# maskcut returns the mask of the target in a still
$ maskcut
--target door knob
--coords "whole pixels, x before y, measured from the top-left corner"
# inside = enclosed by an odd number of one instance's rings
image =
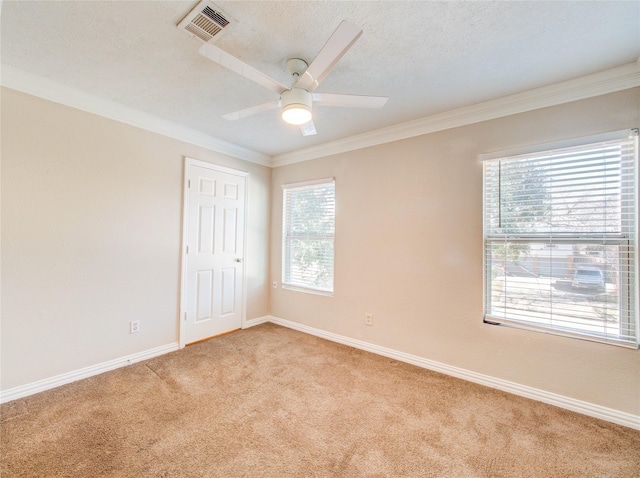
[[[243,259],[241,258],[235,258],[235,262],[240,263],[241,263]]]

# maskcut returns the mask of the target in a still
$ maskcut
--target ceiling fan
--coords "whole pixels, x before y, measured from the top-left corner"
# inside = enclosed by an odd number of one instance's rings
[[[316,93],[314,91],[323,80],[362,34],[362,29],[347,21],[343,21],[334,32],[313,61],[309,64],[302,59],[294,58],[287,60],[287,68],[293,77],[292,86],[286,86],[212,44],[204,43],[199,50],[200,54],[224,67],[249,79],[277,93],[280,99],[224,115],[226,120],[236,120],[276,108],[281,108],[282,119],[289,124],[299,125],[303,136],[317,134],[312,117],[312,105],[370,108],[381,108],[387,102],[388,97]]]

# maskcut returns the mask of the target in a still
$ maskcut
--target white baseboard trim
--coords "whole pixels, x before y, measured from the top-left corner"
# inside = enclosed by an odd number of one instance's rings
[[[546,403],[579,413],[635,429],[640,430],[640,416],[631,414],[531,387],[467,370],[355,339],[272,316],[265,316],[245,321],[243,329],[269,322],[331,341],[383,356],[482,385]],[[4,403],[125,366],[178,350],[180,345],[176,342],[123,357],[6,390],[0,392],[0,403]]]
[[[93,376],[128,365],[178,350],[179,346],[178,342],[169,344],[108,361],[34,382],[2,391],[0,391],[0,403],[4,403],[31,395],[79,380]]]
[[[271,320],[271,316],[264,316],[257,318],[253,319],[245,320],[242,326],[242,329],[244,329],[259,325],[265,323],[272,321]]]
[[[635,415],[542,390],[486,375],[438,362],[337,334],[276,317],[268,316],[269,322],[335,342],[411,364],[427,369],[496,389],[549,404],[572,411],[635,429],[640,430],[640,415]]]

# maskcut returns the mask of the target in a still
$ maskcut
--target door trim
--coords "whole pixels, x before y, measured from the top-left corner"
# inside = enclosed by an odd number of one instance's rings
[[[247,251],[247,229],[249,210],[248,204],[249,192],[249,180],[250,176],[249,172],[235,169],[184,156],[183,185],[183,195],[182,200],[183,204],[182,221],[181,258],[180,297],[180,307],[178,320],[179,332],[179,349],[184,348],[186,344],[185,332],[186,302],[186,270],[187,264],[186,255],[189,209],[189,196],[188,191],[189,171],[191,166],[196,166],[238,176],[245,177],[244,210],[244,230],[242,246],[242,286],[241,309],[241,327],[244,328],[246,321],[247,299],[247,264],[248,260]]]

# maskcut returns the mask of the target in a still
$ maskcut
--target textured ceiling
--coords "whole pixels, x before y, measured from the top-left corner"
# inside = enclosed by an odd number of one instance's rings
[[[276,99],[272,92],[213,63],[196,53],[200,43],[175,27],[198,1],[62,1],[28,2],[3,1],[1,17],[2,63],[205,133],[219,139],[272,156],[574,78],[637,61],[640,55],[640,2],[555,1],[551,2],[303,1],[217,1],[213,2],[238,22],[215,45],[283,83],[291,83],[284,62],[292,56],[312,60],[342,19],[349,20],[365,30],[362,36],[318,88],[316,92],[389,96],[388,104],[381,110],[326,107],[314,107],[317,136],[301,137],[298,128],[283,124],[276,109],[230,123],[220,115]]]

